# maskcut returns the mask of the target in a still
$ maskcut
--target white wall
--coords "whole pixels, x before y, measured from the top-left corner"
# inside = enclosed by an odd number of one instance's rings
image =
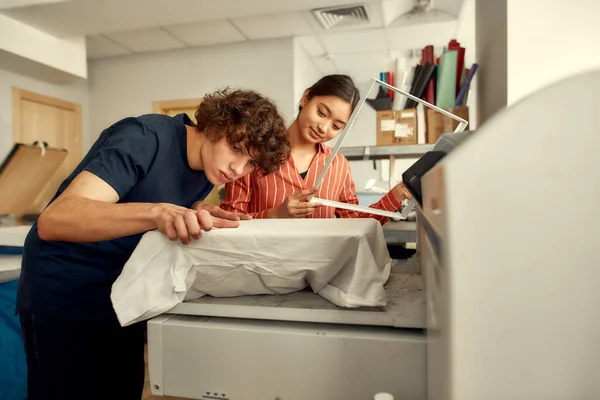
[[[293,87],[294,91],[293,98],[293,103],[294,117],[296,116],[299,103],[305,90],[311,86],[324,75],[316,66],[309,55],[302,46],[297,39],[294,39],[293,50],[293,67],[294,83]]]
[[[600,52],[595,51],[600,35],[600,3],[596,0],[527,0],[464,0],[459,20],[457,38],[468,46],[473,37],[471,19],[475,18],[474,43],[476,50],[475,59],[480,65],[474,86],[478,88],[475,93],[478,122],[483,123],[497,112],[535,91],[571,75],[600,67]],[[467,60],[472,55],[467,50]]]
[[[73,84],[61,85],[44,82],[20,75],[4,70],[0,70],[0,162],[4,159],[13,145],[12,116],[13,112],[12,103],[12,87],[16,87],[22,89],[57,98],[67,101],[81,104],[82,108],[82,145],[85,153],[91,144],[89,132],[89,116],[90,114],[87,82],[83,81]]]
[[[86,42],[83,36],[71,38],[58,38],[36,29],[21,22],[0,14],[0,57],[5,58],[13,56],[17,56],[34,64],[42,64],[65,74],[84,79],[87,77],[86,48]]]
[[[527,0],[508,0],[508,105],[512,104],[532,92],[571,75],[595,68],[600,68],[600,53],[599,49],[600,35],[600,0]]]
[[[507,0],[477,0],[475,5],[476,31],[476,58],[481,66],[477,72],[478,78],[477,83],[478,115],[479,123],[482,124],[498,111],[506,107],[507,101]],[[532,29],[531,24],[538,18],[534,12],[524,16],[528,22],[528,28]],[[534,74],[538,71],[527,68],[530,74]]]
[[[465,53],[465,67],[469,68],[474,63],[478,62],[477,57],[477,44],[476,21],[476,0],[463,0],[461,11],[458,17],[457,26],[456,38],[466,50]],[[476,72],[470,86],[467,101],[467,106],[469,109],[469,123],[468,130],[473,130],[477,129],[478,123],[478,89],[477,91],[479,72]]]
[[[205,47],[157,53],[140,54],[115,58],[95,60],[89,63],[90,91],[90,102],[93,109],[90,125],[92,137],[96,138],[103,129],[123,117],[148,113],[152,111],[152,101],[192,98],[199,98],[210,92],[223,87],[254,89],[266,95],[276,102],[288,122],[293,118],[294,90],[293,61],[293,40],[290,38]]]

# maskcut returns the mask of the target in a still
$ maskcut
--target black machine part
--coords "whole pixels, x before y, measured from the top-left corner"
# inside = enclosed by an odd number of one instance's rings
[[[458,133],[446,133],[441,136],[432,150],[426,153],[420,158],[409,168],[402,174],[403,183],[420,206],[422,206],[422,190],[421,181],[422,177],[448,154],[463,143],[471,135],[471,130]]]
[[[422,205],[422,191],[421,178],[443,158],[448,154],[442,151],[429,151],[420,158],[402,174],[403,182],[407,189],[412,195],[419,205]]]

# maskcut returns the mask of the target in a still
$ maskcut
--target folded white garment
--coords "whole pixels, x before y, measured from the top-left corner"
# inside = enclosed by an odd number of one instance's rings
[[[309,285],[313,291],[340,307],[383,306],[387,303],[383,286],[389,277],[391,261],[381,225],[375,219],[266,219],[260,220],[241,221],[238,229],[215,229],[203,233],[202,237],[186,246],[177,241],[171,241],[160,232],[154,231],[145,234],[112,287],[111,299],[119,321],[124,326],[159,315],[184,301],[208,295],[216,297],[230,297],[261,294],[285,294],[301,290]]]

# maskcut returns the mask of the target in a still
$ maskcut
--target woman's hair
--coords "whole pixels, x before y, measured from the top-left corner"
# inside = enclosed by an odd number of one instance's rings
[[[338,74],[324,76],[308,89],[307,100],[311,100],[313,97],[322,96],[335,96],[347,102],[351,105],[351,109],[353,112],[360,98],[360,92],[350,77],[346,75]],[[299,111],[302,111],[302,106],[299,106]]]
[[[231,90],[227,88],[207,95],[199,105],[195,114],[197,130],[203,132],[211,142],[216,142],[225,137],[230,144],[239,144],[245,148],[265,175],[275,171],[289,158],[291,147],[285,122],[279,113],[276,105],[269,99],[254,91],[248,90]]]

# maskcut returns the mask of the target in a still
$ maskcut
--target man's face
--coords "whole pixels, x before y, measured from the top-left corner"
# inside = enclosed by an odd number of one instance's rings
[[[256,164],[245,148],[242,142],[232,145],[228,142],[226,137],[222,137],[218,142],[205,141],[201,151],[203,168],[208,179],[213,185],[217,186],[225,184],[242,177],[252,172],[255,168]]]

